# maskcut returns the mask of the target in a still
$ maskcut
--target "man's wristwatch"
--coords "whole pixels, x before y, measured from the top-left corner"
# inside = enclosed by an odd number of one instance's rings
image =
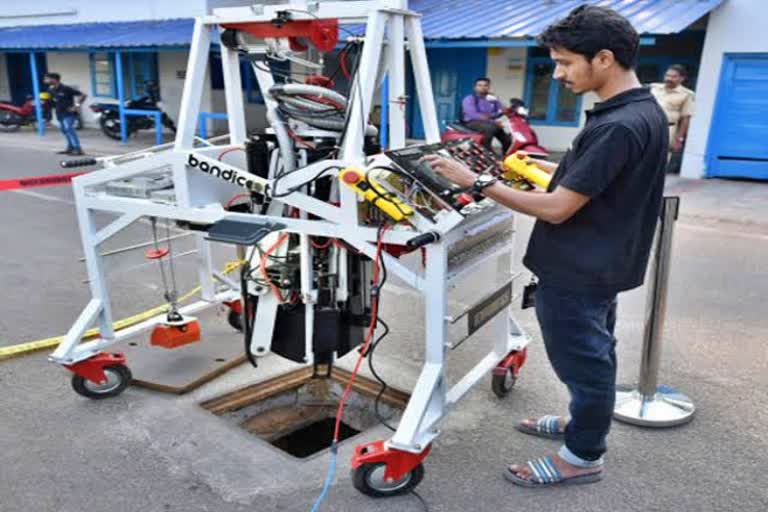
[[[483,174],[478,176],[471,188],[471,192],[475,194],[481,193],[486,188],[494,184],[498,181],[498,178],[493,176]]]

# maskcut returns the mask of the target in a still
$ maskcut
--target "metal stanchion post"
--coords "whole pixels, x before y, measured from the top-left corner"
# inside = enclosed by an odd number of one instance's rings
[[[666,306],[667,289],[674,224],[678,217],[679,197],[664,197],[660,220],[658,224],[648,287],[644,336],[638,386],[617,385],[616,403],[614,411],[614,419],[641,426],[656,427],[665,427],[683,424],[691,420],[696,407],[687,396],[667,386],[658,385],[657,381],[661,350],[661,342]]]

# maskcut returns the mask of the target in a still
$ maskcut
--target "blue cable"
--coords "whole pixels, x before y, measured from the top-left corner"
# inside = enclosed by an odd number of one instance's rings
[[[313,506],[310,512],[317,512],[320,505],[325,498],[329,490],[335,474],[337,455],[337,443],[334,441],[331,446],[331,460],[327,476],[321,493],[318,497]]]

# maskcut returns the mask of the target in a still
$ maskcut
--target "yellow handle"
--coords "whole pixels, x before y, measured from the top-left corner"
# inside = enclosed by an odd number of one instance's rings
[[[338,178],[341,182],[353,189],[360,196],[380,209],[395,221],[399,222],[411,216],[414,212],[412,208],[390,193],[380,184],[371,178],[366,178],[365,173],[353,168],[346,168],[339,173]]]
[[[545,189],[548,187],[551,180],[551,175],[540,169],[534,164],[527,161],[527,156],[519,153],[515,153],[504,159],[504,167],[507,171],[504,175],[505,179],[512,180],[516,178],[522,178]]]

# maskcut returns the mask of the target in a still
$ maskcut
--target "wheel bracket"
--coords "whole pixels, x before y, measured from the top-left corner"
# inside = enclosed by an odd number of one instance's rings
[[[355,454],[352,458],[351,465],[354,471],[364,464],[383,463],[386,465],[384,478],[388,481],[396,481],[404,477],[424,460],[431,450],[431,444],[426,447],[421,453],[413,453],[386,447],[384,441],[381,440],[370,443],[360,445],[355,448]]]
[[[493,375],[504,377],[506,374],[507,370],[511,369],[516,378],[521,368],[524,364],[527,358],[527,347],[520,350],[514,350],[507,355],[492,371]]]
[[[118,365],[126,365],[126,359],[123,353],[111,353],[101,352],[90,358],[71,365],[64,365],[64,367],[76,374],[96,384],[102,384],[108,380],[103,369],[107,366]]]

